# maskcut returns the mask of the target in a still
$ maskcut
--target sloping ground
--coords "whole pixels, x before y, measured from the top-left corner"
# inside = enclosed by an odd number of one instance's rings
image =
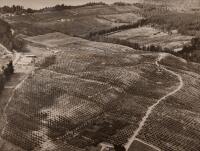
[[[143,0],[143,2],[147,3],[156,4],[168,6],[176,9],[187,9],[185,10],[196,8],[200,8],[200,1],[198,0]]]
[[[1,19],[0,20],[0,43],[6,47],[7,49],[12,50],[13,45],[12,44],[12,34],[11,29],[9,24]],[[0,49],[0,54],[4,53],[5,48],[2,53],[2,46]]]
[[[101,6],[84,7],[73,9],[68,9],[60,11],[45,11],[40,13],[36,13],[31,15],[22,15],[10,17],[6,18],[6,19],[13,27],[17,33],[19,33],[32,36],[35,35],[45,34],[51,32],[56,32],[54,31],[61,32],[67,34],[83,36],[91,32],[100,31],[98,30],[108,29],[114,26],[119,26],[123,24],[111,21],[106,20],[98,17],[98,15],[102,15],[121,14],[127,16],[127,13],[134,13],[134,9],[135,10],[139,9],[134,6],[124,6],[102,5],[104,6],[99,5]]]
[[[9,55],[11,53],[6,47],[1,44],[0,45],[0,55],[1,57]]]
[[[24,151],[24,150],[20,148],[15,145],[12,144],[7,141],[4,140],[0,138],[0,147],[1,151]]]
[[[8,72],[8,65],[10,61],[11,61],[13,56],[12,56],[10,51],[4,46],[1,44],[0,45],[0,93],[1,93],[4,87],[6,82],[7,82],[8,74],[9,70]]]
[[[5,113],[7,109],[7,106],[9,106],[10,100],[15,89],[22,80],[23,82],[23,80],[31,69],[30,64],[25,64],[28,63],[25,58],[26,57],[18,53],[15,53],[15,55],[13,55],[13,60],[14,70],[15,70],[11,77],[10,75],[10,77],[9,80],[6,80],[3,90],[1,91],[0,98],[0,130],[2,135],[3,129],[7,123],[6,115]],[[22,151],[24,150],[19,147],[21,146],[15,145],[1,138],[0,139],[0,150],[3,151]],[[12,59],[10,58],[9,58],[8,61]],[[3,59],[1,58],[0,60],[2,61]],[[3,77],[5,80],[5,75]],[[1,85],[2,83],[2,78],[1,80]],[[29,57],[28,59],[30,59]]]
[[[51,33],[43,35],[42,35],[31,37],[24,38],[24,40],[28,41],[28,42],[36,44],[41,45],[48,47],[57,47],[68,44],[75,42],[78,42],[76,43],[83,41],[87,41],[83,39],[79,39],[74,37],[68,36],[68,35],[57,32],[53,32],[55,33]]]
[[[189,44],[192,38],[192,36],[184,36],[180,34],[175,33],[169,34],[170,33],[165,33],[157,29],[150,27],[145,26],[143,27],[142,27],[126,30],[115,33],[108,36],[109,37],[119,39],[126,40],[132,43],[137,43],[141,46],[151,46],[149,45],[160,46],[164,51],[164,49],[168,49],[172,51],[176,51],[178,50],[180,51],[183,47],[185,45]]]
[[[37,62],[38,69],[23,82],[20,87],[16,90],[6,111],[8,122],[2,133],[2,138],[27,150],[60,150],[72,150],[79,151],[84,150],[88,147],[98,144],[103,141],[114,144],[119,144],[126,143],[128,138],[132,135],[146,111],[148,107],[156,102],[156,100],[174,90],[179,83],[178,79],[161,68],[156,63],[158,55],[154,54],[140,53],[130,48],[114,44],[100,43],[87,41],[77,38],[78,43],[74,42],[72,36],[72,42],[64,45],[58,46],[59,52]],[[38,36],[38,39],[44,39],[50,35]],[[58,43],[55,35],[55,39],[51,38],[53,44]],[[41,40],[42,45],[46,40]],[[37,39],[36,37],[31,39]]]
[[[111,22],[119,23],[123,23],[127,24],[130,23],[134,23],[143,18],[133,13],[124,13],[122,14],[116,14],[108,15],[104,15],[98,16],[101,18],[107,20]]]
[[[157,151],[159,150],[152,147],[148,145],[150,144],[147,144],[144,142],[138,139],[134,141],[131,145],[131,146],[128,151],[137,151],[135,150],[140,151]]]
[[[200,99],[199,101],[200,95],[200,82],[199,77],[200,69],[198,64],[187,63],[176,58],[172,56],[169,56],[160,63],[182,76],[184,84],[183,88],[173,95],[167,98],[160,104],[158,106],[151,115],[146,124],[144,128],[140,133],[139,138],[144,140],[149,143],[159,148],[164,151],[198,151],[200,148],[200,130],[199,132],[200,124]]]

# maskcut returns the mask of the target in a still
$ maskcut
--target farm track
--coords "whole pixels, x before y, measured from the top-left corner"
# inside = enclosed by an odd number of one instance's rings
[[[4,45],[0,44],[0,47],[4,49],[4,50],[7,54],[11,54],[11,53]]]
[[[132,143],[136,140],[137,140],[137,137],[140,132],[143,128],[147,120],[156,107],[160,104],[160,102],[164,101],[166,98],[176,93],[177,92],[183,87],[184,83],[182,77],[178,74],[171,70],[170,70],[159,64],[160,61],[165,58],[167,54],[163,53],[161,53],[156,61],[156,65],[160,68],[164,70],[177,77],[178,78],[180,83],[178,87],[173,91],[164,96],[156,102],[156,103],[149,107],[145,115],[142,119],[140,123],[138,128],[137,128],[132,136],[128,141],[127,144],[125,144],[126,151],[128,151]],[[152,148],[154,148],[156,150],[159,148],[152,146]]]
[[[29,76],[29,74],[28,74],[14,87],[6,87],[5,85],[5,88],[14,88],[12,91],[11,95],[8,100],[8,101],[3,109],[2,118],[4,118],[4,124],[3,128],[1,132],[1,134],[3,134],[6,126],[8,123],[6,112],[6,111],[9,106],[9,105],[11,102],[14,96],[16,90],[20,88],[21,86],[26,80]],[[17,65],[21,57],[21,54],[16,52],[15,52],[14,56],[15,55],[13,62],[13,65]],[[31,74],[33,74],[34,71],[33,70]]]
[[[140,139],[136,138],[135,140],[139,142],[152,148],[158,151],[159,151],[161,150],[157,147],[146,142]]]
[[[8,123],[6,112],[6,111],[14,96],[16,90],[21,87],[21,86],[28,77],[28,74],[14,89],[12,92],[11,96],[8,101],[3,110],[3,117],[5,120],[5,125],[7,125]],[[4,127],[1,133],[2,135],[4,132],[4,130],[6,126],[4,126]]]

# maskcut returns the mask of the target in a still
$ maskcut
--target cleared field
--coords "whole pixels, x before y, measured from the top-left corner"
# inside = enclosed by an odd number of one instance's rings
[[[50,148],[53,150],[66,150],[70,148],[73,150],[83,150],[94,145],[101,143],[102,141],[114,144],[121,144],[126,143],[129,138],[138,126],[138,124],[149,106],[155,103],[155,101],[173,90],[178,84],[177,77],[172,75],[158,67],[155,63],[159,55],[150,53],[140,53],[130,48],[114,44],[100,43],[88,41],[74,42],[72,37],[72,43],[60,46],[61,51],[40,60],[37,64],[38,69],[26,79],[24,83],[16,90],[9,106],[6,111],[8,122],[1,136],[6,140],[27,150],[46,150]],[[45,39],[46,36],[48,40],[49,34],[41,36],[38,36],[39,41],[43,44],[49,44]],[[53,44],[57,43],[57,33],[55,33],[54,40],[51,38]],[[32,41],[37,37],[31,37]],[[79,37],[76,41],[80,41]]]
[[[152,27],[144,26],[145,27],[141,27],[128,30],[121,31],[113,34],[111,34],[107,37],[119,39],[126,40],[132,43],[137,43],[141,46],[149,46],[153,45],[156,46],[160,46],[164,51],[164,49],[168,49],[172,51],[178,51],[182,50],[183,46],[190,43],[192,38],[192,36],[185,36],[175,33],[165,33]]]
[[[29,37],[25,38],[24,39],[29,42],[32,43],[44,46],[45,47],[57,47],[65,45],[76,42],[87,41],[83,39],[80,39],[66,35],[58,32],[53,32],[55,33],[50,33],[45,35],[41,35],[33,37]]]
[[[134,23],[143,18],[133,13],[124,13],[122,14],[117,14],[107,15],[103,15],[99,16],[99,17],[109,21],[112,22],[119,23],[123,23],[127,24],[130,23]]]

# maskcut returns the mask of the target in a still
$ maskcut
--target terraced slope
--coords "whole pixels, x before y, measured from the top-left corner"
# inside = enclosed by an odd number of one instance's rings
[[[27,150],[44,151],[48,150],[53,151],[63,151],[67,150],[82,151],[103,142],[115,145],[118,144],[126,144],[128,140],[138,128],[149,107],[155,104],[165,96],[170,96],[165,98],[149,115],[142,128],[139,132],[135,144],[142,146],[138,143],[144,142],[146,149],[154,147],[163,149],[165,151],[170,149],[177,150],[180,146],[180,140],[172,141],[178,137],[185,141],[181,148],[187,147],[188,151],[193,151],[191,147],[185,140],[187,135],[194,139],[190,141],[194,149],[198,150],[198,119],[199,109],[197,100],[194,98],[199,98],[198,89],[199,85],[197,77],[200,71],[191,64],[169,55],[160,60],[160,54],[154,53],[146,53],[122,46],[113,44],[93,42],[72,37],[66,36],[69,42],[61,44],[62,40],[58,40],[57,36],[64,37],[64,35],[58,33],[54,33],[36,37],[29,37],[28,40],[47,47],[48,49],[59,50],[36,62],[38,69],[31,74],[17,88],[6,110],[7,119],[7,123],[2,132],[2,138]],[[193,111],[196,116],[190,116],[186,120],[193,120],[193,129],[190,127],[183,128],[172,135],[172,131],[176,130],[173,126],[185,126],[178,123],[185,120],[186,116],[181,116],[183,112],[189,115],[191,115]],[[182,103],[182,98],[178,99],[178,97],[173,98],[173,102],[169,101],[169,110],[162,109],[162,105],[168,102],[167,100],[173,96],[177,95],[181,98],[180,92],[193,97],[191,101],[186,100],[186,104]],[[194,91],[181,91],[174,92],[180,84],[180,78],[168,70],[172,71],[183,76],[184,87],[188,83],[186,88]],[[195,85],[186,81],[189,79],[195,80]],[[168,123],[174,123],[171,129]],[[172,143],[174,146],[170,148],[168,143]],[[50,42],[44,37],[51,37]],[[162,129],[166,124],[169,128]],[[181,107],[185,110],[175,110]],[[197,95],[190,95],[194,92]],[[175,66],[180,69],[175,69]]]
[[[121,143],[126,141],[128,135],[136,128],[148,105],[154,103],[154,101],[172,89],[173,89],[176,78],[157,68],[155,64],[156,55],[146,55],[136,54],[134,50],[127,47],[111,44],[100,43],[84,41],[79,43],[73,42],[62,47],[61,51],[56,53],[51,63],[44,59],[38,62],[39,69],[32,75],[17,89],[7,110],[8,123],[3,132],[3,138],[17,144],[21,147],[27,149],[34,149],[35,147],[46,148],[45,143],[50,141],[49,145],[59,146],[60,142],[56,141],[56,138],[67,141],[67,144],[84,149],[88,146],[99,143],[106,140],[113,143]],[[173,79],[169,82],[163,77]],[[121,138],[122,133],[126,134]],[[154,86],[154,90],[149,88]]]
[[[200,134],[199,130],[200,126],[200,121],[199,123],[200,115],[199,113],[200,109],[200,104],[199,97],[200,99],[199,83],[200,85],[199,76],[199,64],[192,64],[179,60],[173,56],[168,56],[167,58],[163,59],[162,64],[168,67],[168,69],[172,70],[178,74],[182,77],[184,83],[182,87],[178,92],[167,98],[159,105],[151,115],[147,123],[142,131],[138,137],[158,147],[162,150],[198,151],[200,148],[199,143],[200,145]]]

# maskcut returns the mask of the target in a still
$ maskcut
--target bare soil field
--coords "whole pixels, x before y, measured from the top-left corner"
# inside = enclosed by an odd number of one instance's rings
[[[40,45],[43,45],[45,47],[50,47],[48,48],[52,47],[50,48],[54,47],[57,47],[68,44],[75,42],[78,42],[76,43],[83,41],[87,41],[83,39],[79,39],[74,37],[68,36],[68,35],[57,32],[53,32],[55,33],[44,34],[46,35],[41,35],[33,37],[29,37],[25,38],[24,39],[29,42],[32,43]]]
[[[149,45],[159,46],[163,48],[164,49],[168,49],[172,51],[178,51],[182,50],[183,46],[188,44],[191,42],[192,36],[184,36],[180,34],[176,33],[166,33],[154,28],[147,26],[143,26],[145,27],[142,27],[126,30],[115,33],[108,36],[109,37],[119,39],[126,40],[132,43],[137,43],[142,46],[151,46]]]
[[[8,121],[1,136],[6,140],[17,145],[26,150],[49,150],[66,150],[66,149],[83,151],[102,142],[106,142],[112,144],[125,144],[138,127],[140,122],[149,106],[153,105],[159,99],[176,89],[179,84],[178,78],[157,65],[156,62],[159,56],[157,53],[146,53],[137,51],[127,47],[113,44],[93,42],[77,38],[78,43],[68,36],[68,43],[63,42],[63,46],[58,39],[66,36],[56,33],[26,38],[34,42],[45,45],[51,49],[57,49],[61,50],[57,52],[37,61],[37,65],[38,69],[25,80],[16,90],[6,111]],[[140,134],[140,139],[167,150],[168,146],[168,141],[158,144],[154,143],[160,140],[151,141],[153,137],[146,137],[150,135],[148,127],[150,122],[154,122],[154,120],[148,120]],[[171,64],[165,64],[164,59],[162,62],[166,67],[171,69],[174,62],[179,62],[181,68],[182,66],[185,72],[196,74],[192,71],[188,71],[184,62],[180,62],[179,58],[167,57],[166,60],[172,60]],[[159,106],[156,110],[162,116],[154,118],[162,120],[156,124],[162,124],[164,121],[163,111],[159,112]],[[174,98],[173,105],[179,105],[179,99]],[[191,112],[195,111],[198,112],[198,108],[196,104],[196,110],[188,109]],[[138,142],[134,142],[136,146],[141,146]],[[51,44],[45,37],[50,37]],[[183,79],[193,78],[189,75]],[[182,128],[181,135],[186,134]],[[151,132],[158,133],[157,129]],[[170,116],[173,112],[170,109]],[[195,76],[192,80],[197,80]],[[194,84],[191,89],[195,89]],[[170,135],[171,140],[174,137]],[[198,141],[192,143],[195,145]],[[183,120],[177,117],[178,120]],[[196,84],[198,89],[198,82]]]

